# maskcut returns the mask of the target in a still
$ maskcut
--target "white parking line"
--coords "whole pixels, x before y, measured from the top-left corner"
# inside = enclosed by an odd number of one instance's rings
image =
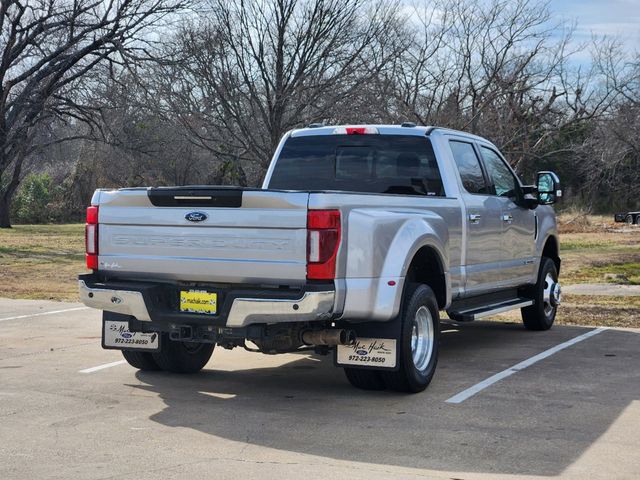
[[[79,371],[79,373],[84,373],[86,374],[95,372],[101,370],[124,364],[126,363],[126,360],[119,360],[121,361],[117,361],[97,366],[85,369]]]
[[[584,340],[607,330],[607,328],[597,328],[588,332],[540,353],[492,376],[461,392],[446,400],[446,403],[459,404],[495,383],[516,373],[556,353]]]
[[[47,315],[76,311],[89,309],[89,307],[77,307],[73,308],[39,313],[33,314],[23,315],[5,318],[0,318],[0,322],[5,321],[22,319]]]

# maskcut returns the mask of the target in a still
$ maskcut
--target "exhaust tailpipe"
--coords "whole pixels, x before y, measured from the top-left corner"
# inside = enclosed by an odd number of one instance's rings
[[[342,345],[353,345],[356,341],[355,331],[343,329],[328,329],[326,330],[310,330],[304,331],[301,335],[302,342],[308,345],[325,345],[329,346]]]

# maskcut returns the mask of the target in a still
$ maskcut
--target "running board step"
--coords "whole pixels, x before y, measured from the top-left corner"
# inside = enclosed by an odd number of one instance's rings
[[[521,297],[493,304],[461,311],[447,311],[448,315],[452,320],[459,321],[472,321],[508,311],[533,305],[533,300]]]

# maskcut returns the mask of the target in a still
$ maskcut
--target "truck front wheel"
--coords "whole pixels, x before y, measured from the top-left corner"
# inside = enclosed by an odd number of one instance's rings
[[[550,329],[554,322],[557,310],[561,300],[561,292],[556,265],[552,259],[547,257],[542,257],[540,265],[539,273],[536,285],[531,290],[531,297],[534,301],[533,305],[521,309],[522,318],[525,327],[530,330],[546,330]]]
[[[210,343],[200,343],[177,341],[170,340],[165,333],[161,343],[161,350],[152,354],[154,360],[161,369],[175,373],[195,373],[201,370],[207,363],[212,355],[215,345]]]
[[[416,393],[424,390],[432,380],[437,365],[440,333],[438,304],[434,293],[431,288],[426,285],[414,285],[407,285],[401,316],[401,335],[398,343],[399,353],[398,357],[399,369],[393,372],[382,371],[381,374],[387,388],[398,391]]]

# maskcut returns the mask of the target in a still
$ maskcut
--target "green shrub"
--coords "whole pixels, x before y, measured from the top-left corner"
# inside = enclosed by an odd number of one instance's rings
[[[12,218],[15,223],[28,224],[47,223],[51,221],[51,216],[48,206],[52,198],[53,183],[50,175],[46,173],[40,174],[31,174],[24,179],[14,199],[12,206]]]

